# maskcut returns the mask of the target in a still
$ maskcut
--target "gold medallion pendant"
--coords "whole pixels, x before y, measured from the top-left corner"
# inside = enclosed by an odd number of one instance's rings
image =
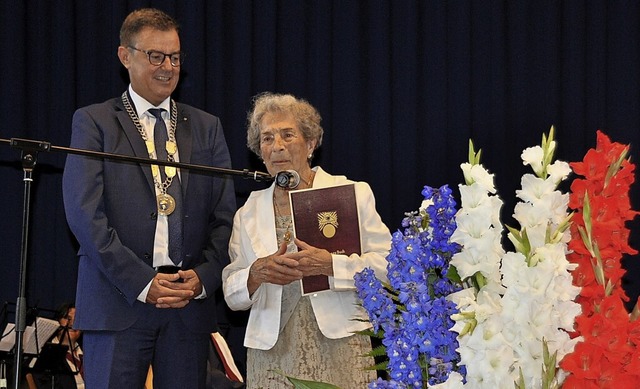
[[[283,239],[288,245],[291,240],[292,236],[292,235],[291,231],[288,228],[284,234]]]
[[[175,209],[176,205],[175,200],[171,195],[165,193],[157,195],[157,200],[158,210],[158,214],[167,216],[171,214]]]

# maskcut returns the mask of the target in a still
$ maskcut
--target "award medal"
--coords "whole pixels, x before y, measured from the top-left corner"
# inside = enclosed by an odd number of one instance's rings
[[[175,209],[176,204],[175,200],[172,196],[166,193],[162,193],[157,196],[157,200],[158,210],[158,214],[167,216],[171,214]]]
[[[158,165],[151,165],[152,175],[154,179],[154,183],[159,192],[156,199],[157,201],[158,214],[168,216],[175,210],[176,203],[174,198],[167,193],[167,189],[171,184],[177,172],[177,168],[170,166],[165,166],[164,169],[166,176],[165,180],[161,182],[161,175]],[[149,158],[155,159],[156,152],[154,142],[148,139],[147,135],[142,126],[137,115],[130,102],[126,90],[121,97],[124,106],[142,138],[148,151]],[[175,161],[174,156],[177,151],[177,144],[175,139],[175,135],[177,119],[177,107],[175,101],[171,100],[171,113],[170,126],[167,132],[168,140],[165,145],[169,162]]]

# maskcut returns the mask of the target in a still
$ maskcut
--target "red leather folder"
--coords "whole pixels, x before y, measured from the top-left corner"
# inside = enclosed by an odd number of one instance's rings
[[[350,255],[354,253],[361,254],[361,245],[359,223],[354,184],[349,184],[332,187],[303,189],[289,192],[291,206],[294,232],[297,238],[313,246],[325,249],[333,254],[339,254]],[[328,277],[323,275],[306,277],[302,279],[302,295],[324,291],[330,289]]]

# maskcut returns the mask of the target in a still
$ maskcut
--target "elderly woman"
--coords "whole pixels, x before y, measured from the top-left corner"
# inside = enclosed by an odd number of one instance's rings
[[[368,184],[349,180],[343,176],[330,175],[319,167],[311,167],[312,154],[321,145],[323,134],[320,115],[308,102],[290,95],[263,93],[254,98],[254,107],[248,118],[247,146],[259,156],[272,176],[283,170],[294,170],[300,177],[300,184],[295,189],[318,188],[354,183],[360,225],[361,255],[344,255],[332,254],[321,247],[314,247],[293,237],[291,213],[287,188],[272,184],[269,188],[252,193],[242,208],[235,215],[229,250],[232,263],[223,270],[223,288],[226,301],[232,310],[250,310],[244,343],[247,348],[247,388],[285,388],[284,380],[271,370],[278,370],[297,378],[331,383],[345,389],[366,387],[367,383],[375,379],[375,372],[363,370],[374,361],[361,355],[371,350],[370,338],[353,333],[371,327],[366,312],[358,305],[353,276],[366,267],[371,267],[381,279],[386,279],[386,257],[390,248],[391,236],[376,210],[374,196]],[[305,276],[320,274],[329,276],[331,290],[302,296],[300,280]]]

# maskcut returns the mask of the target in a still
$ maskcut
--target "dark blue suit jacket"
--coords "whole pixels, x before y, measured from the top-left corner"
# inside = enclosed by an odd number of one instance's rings
[[[86,330],[122,330],[132,325],[140,314],[143,303],[136,298],[155,275],[152,259],[157,212],[154,188],[150,166],[114,160],[68,155],[63,178],[63,195],[68,224],[80,244],[75,327]],[[183,268],[195,270],[207,292],[209,298],[190,301],[188,305],[179,311],[186,326],[197,332],[211,332],[217,329],[214,293],[220,286],[222,269],[228,262],[228,245],[232,220],[236,207],[232,178],[198,171],[181,169],[183,197],[184,253]],[[124,108],[120,98],[78,109],[73,118],[71,147],[148,158],[148,153],[141,136]],[[187,105],[178,104],[178,119],[176,132],[180,161],[184,163],[231,168],[231,162],[221,124],[217,117]]]

